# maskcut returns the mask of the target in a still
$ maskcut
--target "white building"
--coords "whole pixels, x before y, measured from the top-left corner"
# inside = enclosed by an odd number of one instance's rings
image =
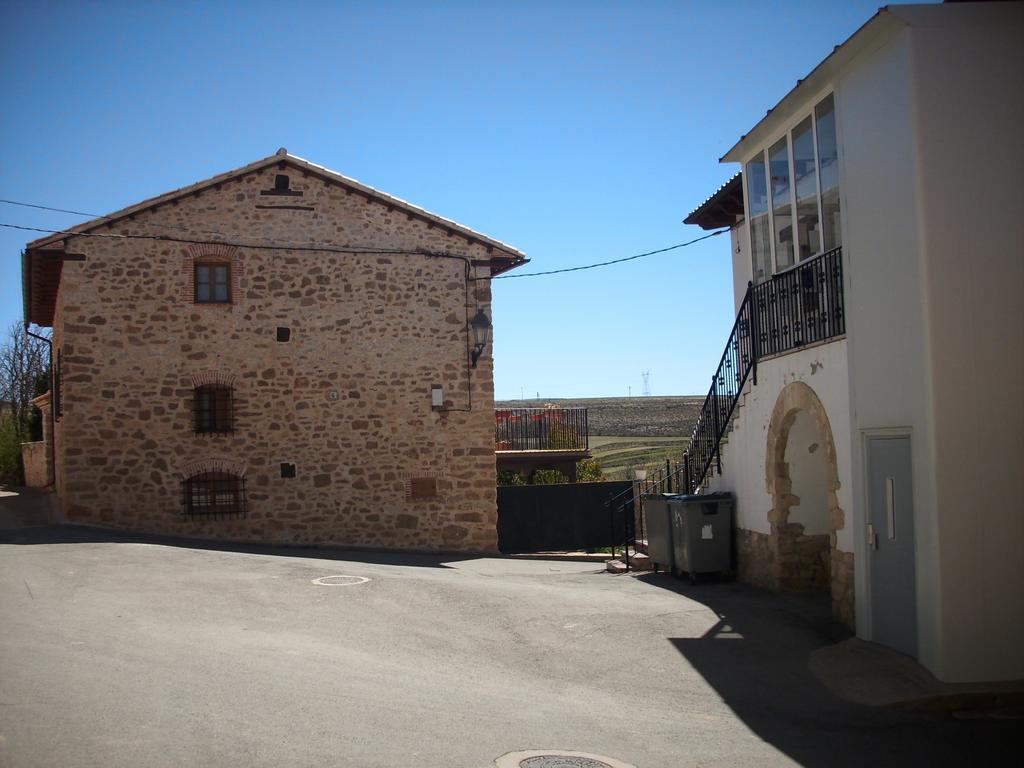
[[[835,615],[855,628],[857,636],[902,650],[945,681],[1024,680],[1024,165],[1024,5],[1021,1],[886,6],[806,76],[720,159],[743,170],[685,220],[708,229],[730,226],[738,322],[691,447],[691,474],[709,466],[704,488],[732,491],[736,496],[737,553],[740,578],[774,589],[818,589],[831,593]],[[719,452],[718,432],[728,432]]]

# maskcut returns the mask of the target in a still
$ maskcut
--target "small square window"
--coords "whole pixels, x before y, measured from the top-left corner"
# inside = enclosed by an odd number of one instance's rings
[[[196,263],[194,269],[195,303],[227,303],[231,302],[230,279],[231,268],[229,264],[221,263]]]

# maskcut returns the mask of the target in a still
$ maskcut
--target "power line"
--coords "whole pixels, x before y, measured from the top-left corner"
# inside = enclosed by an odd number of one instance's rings
[[[59,230],[4,223],[0,223],[0,227],[29,231],[78,237],[88,237],[124,240],[143,240],[205,245],[226,245],[257,250],[284,250],[329,252],[355,254],[366,254],[421,255],[450,258],[468,261],[468,257],[461,255],[430,251],[423,249],[392,249],[329,245],[271,244],[250,243],[225,240],[206,240],[190,238],[183,238],[170,235],[129,235],[109,233],[78,232],[67,230]]]
[[[664,248],[609,261],[574,267],[540,272],[517,274],[502,275],[491,278],[495,280],[543,276],[585,270],[617,264],[682,248],[724,233],[729,229],[723,229],[689,241]]]
[[[83,216],[93,218],[109,219],[113,217],[96,214],[53,207],[44,205],[27,203],[23,202],[4,199],[0,199],[0,203],[42,210],[69,214]]]
[[[191,244],[220,244],[257,249],[274,250],[327,251],[325,252],[380,254],[422,254],[433,253],[422,249],[411,250],[403,249],[376,249],[346,246],[331,246],[265,245],[224,241],[199,240],[162,235],[121,235],[77,232],[39,228],[9,224],[0,224],[4,227],[38,232],[76,236],[106,237],[124,239],[141,239],[176,242]],[[725,233],[729,229],[722,229],[689,241],[664,248],[608,261],[574,267],[538,272],[502,275],[484,278],[473,278],[477,280],[486,279],[497,280],[543,276],[586,270],[622,263],[679,249]],[[113,217],[6,199],[0,199],[0,203],[48,211],[107,220],[117,220]],[[158,226],[187,231],[193,231],[184,226],[163,224]],[[202,233],[222,237],[229,237],[221,232],[197,230]],[[468,257],[443,254],[456,258]]]
[[[5,199],[0,199],[0,203],[46,211],[82,216],[107,221],[115,221],[125,218],[125,215],[119,216],[102,215],[43,205]],[[195,230],[185,226],[166,223],[154,225],[163,228],[190,232],[194,231],[202,234],[218,236],[227,236],[220,232],[211,230]],[[155,226],[144,221],[136,221],[137,225],[144,226]]]

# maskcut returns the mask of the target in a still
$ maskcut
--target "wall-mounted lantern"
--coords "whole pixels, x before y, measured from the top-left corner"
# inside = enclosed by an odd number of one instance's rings
[[[477,313],[470,322],[470,326],[473,334],[473,346],[471,356],[472,366],[476,367],[478,359],[482,354],[484,349],[490,341],[492,329],[492,325],[489,319],[482,309],[478,309]]]

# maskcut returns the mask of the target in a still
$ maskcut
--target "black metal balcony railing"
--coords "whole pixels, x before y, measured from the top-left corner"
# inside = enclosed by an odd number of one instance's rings
[[[843,303],[841,247],[805,262],[793,269],[775,276],[770,280],[753,287],[753,302],[757,334],[757,350],[759,358],[781,353],[843,334],[846,330]]]
[[[590,447],[586,408],[516,408],[495,411],[495,451],[585,451]]]

